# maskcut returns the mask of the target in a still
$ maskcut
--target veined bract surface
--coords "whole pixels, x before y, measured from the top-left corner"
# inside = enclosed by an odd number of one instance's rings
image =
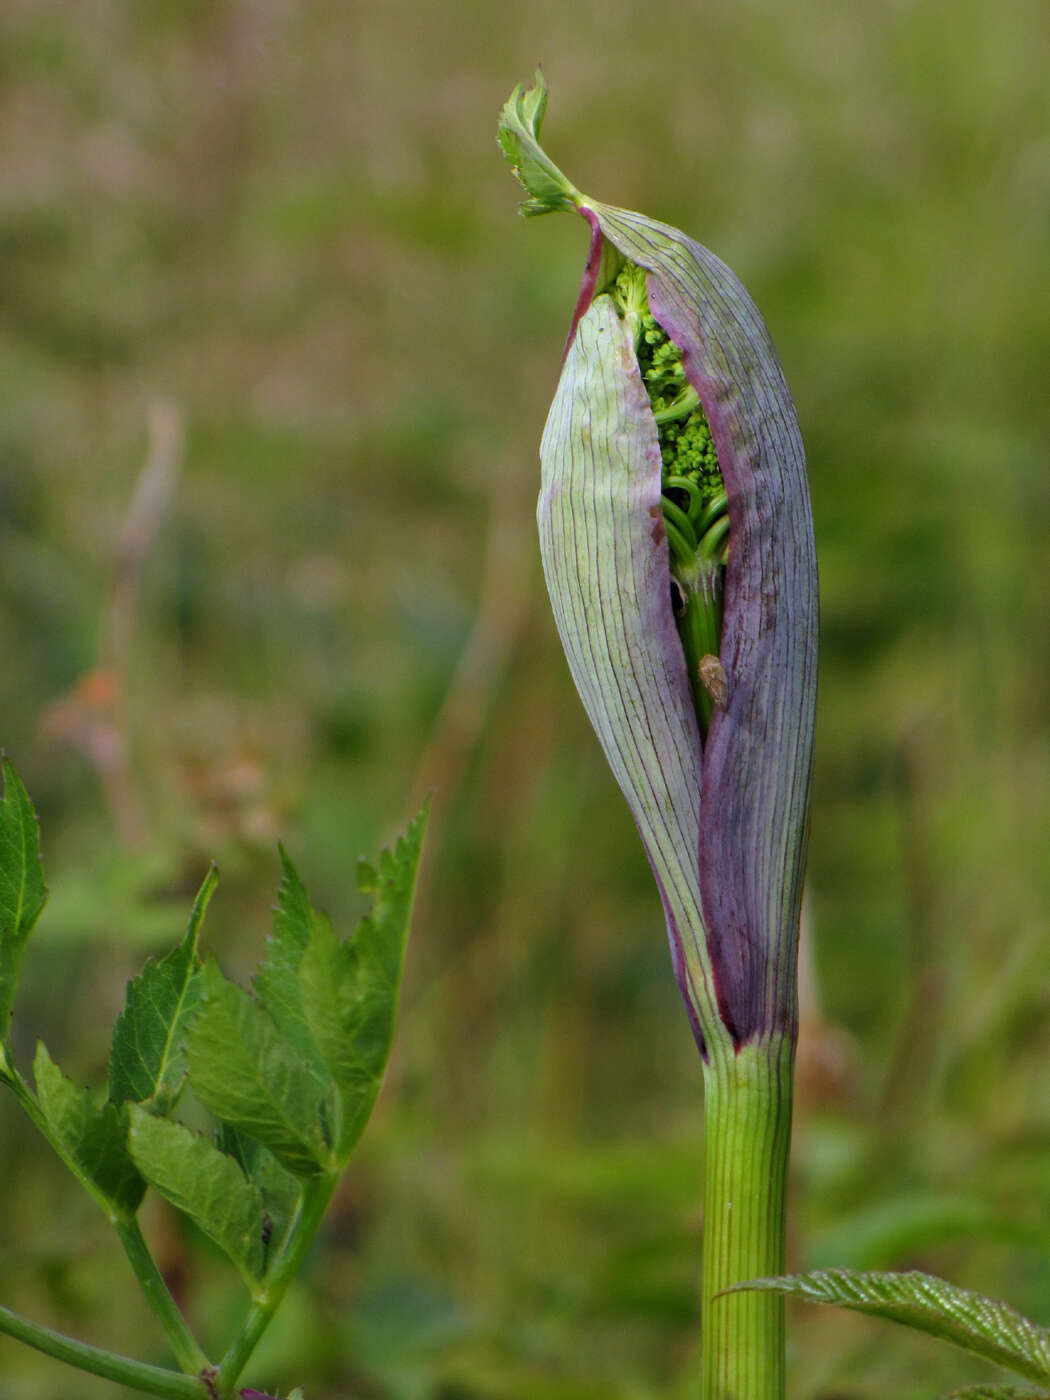
[[[712,253],[673,228],[585,197],[553,165],[537,143],[547,95],[540,78],[535,88],[515,91],[504,110],[499,140],[531,197],[522,208],[527,215],[574,207],[591,226],[591,246],[557,391],[543,437],[539,525],[544,568],[557,625],[578,691],[639,828],[663,897],[677,975],[703,1051],[794,1030],[796,957],[816,701],[817,603],[815,548],[801,436],[789,391],[762,319],[737,277]],[[676,492],[665,485],[658,421],[640,369],[635,332],[616,292],[625,266],[642,270],[650,315],[681,354],[681,372],[707,417],[729,506],[717,656],[724,685],[707,722],[696,700],[697,678],[676,622],[666,511]]]

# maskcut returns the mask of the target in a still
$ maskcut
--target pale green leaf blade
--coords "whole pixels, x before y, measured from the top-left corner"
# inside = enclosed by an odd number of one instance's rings
[[[130,1152],[140,1172],[156,1190],[193,1221],[228,1256],[251,1289],[261,1280],[265,1261],[263,1204],[258,1188],[248,1180],[236,1162],[203,1137],[170,1120],[158,1118],[139,1105],[130,1105]]]
[[[349,1156],[374,1105],[390,1050],[415,887],[428,810],[425,806],[393,849],[383,851],[377,871],[372,872],[374,901],[370,915],[362,920],[353,938],[341,943],[326,925],[318,922],[300,963],[299,978],[307,1024],[338,1089],[341,1109],[336,1151],[341,1163]]]
[[[39,826],[31,801],[12,764],[4,755],[0,760],[3,782],[3,794],[0,800],[0,1041],[6,1041],[21,959],[27,939],[46,902],[47,896],[39,854]]]
[[[163,1116],[176,1103],[186,1071],[184,1046],[187,1029],[200,1004],[202,993],[202,967],[198,952],[199,931],[207,908],[219,878],[214,865],[209,871],[196,898],[185,937],[179,945],[159,961],[149,960],[139,976],[128,983],[125,1006],[115,1025],[110,1053],[109,1090],[111,1100],[142,1103]]]
[[[360,958],[376,968],[376,973],[396,988],[401,974],[416,887],[416,881],[430,807],[429,798],[394,847],[381,852],[377,870],[371,871],[372,879],[373,907],[369,916],[362,921],[353,939]]]
[[[527,216],[540,214],[559,209],[570,209],[583,198],[567,178],[549,158],[538,141],[547,104],[547,89],[542,73],[537,70],[535,85],[527,90],[519,84],[511,94],[502,111],[497,134],[498,141],[516,176],[530,197],[521,205],[521,213]]]
[[[262,1008],[245,991],[226,980],[211,961],[204,966],[205,994],[201,1011],[190,1028],[186,1048],[190,1082],[196,1096],[217,1117],[268,1147],[288,1169],[299,1175],[310,1175],[331,1165],[325,1127],[329,1112],[326,1089],[314,1070],[284,1038]]]
[[[121,1107],[112,1103],[96,1103],[88,1091],[78,1090],[51,1059],[44,1045],[40,1042],[35,1056],[34,1069],[38,1103],[59,1149],[70,1168],[101,1207],[107,1214],[130,1218],[136,1213],[146,1186],[130,1158],[127,1146],[127,1119]]]
[[[919,1272],[889,1273],[835,1269],[754,1281],[728,1291],[772,1291],[814,1302],[838,1305],[887,1319],[951,1342],[976,1355],[1037,1382],[1050,1381],[1050,1333],[1005,1304]]]
[[[1050,1400],[1050,1396],[1044,1391],[1021,1390],[1009,1385],[988,1385],[984,1384],[957,1389],[945,1396],[943,1400]]]
[[[220,1123],[215,1140],[220,1151],[232,1158],[259,1191],[262,1203],[264,1227],[263,1236],[267,1259],[279,1252],[287,1240],[296,1219],[302,1196],[302,1185],[299,1179],[284,1168],[273,1154],[259,1143],[226,1123]]]
[[[305,1060],[313,1064],[322,1079],[326,1076],[318,1049],[310,1033],[303,1008],[297,974],[304,951],[309,944],[315,927],[326,922],[311,906],[306,889],[286,851],[280,847],[283,875],[274,916],[273,931],[267,943],[266,957],[253,979],[253,990],[283,1036]]]
[[[310,1032],[333,1079],[338,1099],[338,1115],[334,1133],[337,1157],[341,1163],[347,1155],[346,1139],[349,1120],[356,1116],[356,1106],[366,1099],[373,1081],[355,1048],[350,1022],[359,997],[358,967],[352,944],[342,944],[330,929],[318,927],[300,963],[299,976]]]

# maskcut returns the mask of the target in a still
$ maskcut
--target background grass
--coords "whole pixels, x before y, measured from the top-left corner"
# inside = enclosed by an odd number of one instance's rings
[[[274,0],[5,0],[0,30],[0,737],[38,801],[53,901],[31,948],[15,1029],[23,1062],[39,1035],[69,1072],[99,1081],[125,977],[180,931],[208,858],[224,875],[205,933],[226,966],[246,974],[261,951],[284,838],[316,897],[345,929],[356,914],[352,864],[394,833],[429,785],[438,793],[392,1074],[322,1246],[259,1361],[259,1379],[325,1396],[413,1400],[674,1400],[694,1393],[702,1148],[700,1079],[645,859],[572,690],[543,595],[532,521],[538,441],[585,255],[585,229],[569,218],[523,223],[493,135],[508,90],[543,60],[553,94],[545,133],[553,156],[584,190],[686,228],[735,266],[764,310],[796,395],[809,453],[822,576],[823,652],[793,1186],[792,1265],[928,1267],[1050,1320],[1050,1030],[1046,974],[1050,937],[1050,393],[1050,18],[1043,0],[957,1],[716,0],[646,12],[621,0],[514,7]],[[91,1339],[165,1359],[106,1229],[6,1104],[0,1106],[2,1301]],[[868,1320],[800,1310],[792,1318],[792,1394],[802,1400],[919,1400],[978,1375],[962,1358]],[[146,1222],[184,1307],[215,1346],[244,1302],[207,1245],[155,1203]],[[153,451],[181,469],[138,570],[119,564],[153,415]],[[2,1400],[112,1393],[0,1340]]]

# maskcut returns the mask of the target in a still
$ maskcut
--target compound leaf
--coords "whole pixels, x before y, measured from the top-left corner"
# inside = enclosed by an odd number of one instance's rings
[[[146,1105],[151,1111],[163,1115],[171,1110],[178,1098],[186,1072],[185,1038],[188,1025],[200,1004],[202,993],[202,969],[197,949],[201,923],[219,878],[213,865],[196,898],[185,937],[180,944],[159,961],[149,960],[140,975],[128,983],[125,1006],[115,1025],[110,1054],[109,1079],[110,1098],[116,1102],[127,1100]]]
[[[340,1116],[335,1153],[340,1162],[347,1160],[371,1112],[389,1056],[418,866],[428,811],[424,807],[392,850],[383,851],[377,871],[369,871],[374,897],[372,913],[361,921],[352,939],[340,942],[325,920],[314,919],[311,937],[301,956],[298,978],[306,1024],[338,1089]]]
[[[234,1160],[260,1193],[264,1224],[263,1238],[268,1257],[274,1255],[285,1243],[295,1222],[302,1195],[301,1181],[282,1166],[272,1152],[227,1123],[220,1123],[216,1135],[216,1143],[220,1151]]]
[[[4,755],[0,760],[3,780],[3,795],[0,801],[0,1041],[6,1040],[22,954],[29,935],[48,898],[39,856],[39,826],[31,801],[12,764]]]
[[[229,1257],[251,1289],[261,1280],[265,1259],[265,1222],[261,1192],[245,1175],[238,1163],[203,1137],[170,1120],[159,1118],[139,1105],[130,1105],[130,1153],[143,1176],[156,1190],[193,1221]]]
[[[330,1115],[327,1088],[313,1068],[282,1035],[263,1008],[242,989],[226,979],[211,960],[204,967],[205,993],[201,1011],[189,1029],[186,1048],[190,1082],[196,1097],[217,1117],[268,1147],[289,1170],[300,1176],[309,1176],[331,1165],[325,1127]]]
[[[982,1384],[955,1390],[949,1393],[943,1400],[1050,1400],[1050,1396],[1044,1391],[1021,1390],[1009,1385]]]
[[[923,1273],[854,1272],[843,1268],[752,1281],[727,1291],[772,1291],[818,1303],[833,1304],[885,1318],[945,1340],[1033,1381],[1050,1381],[1050,1334],[1001,1301],[993,1300]]]
[[[39,1041],[34,1062],[34,1073],[39,1105],[57,1146],[70,1168],[106,1213],[128,1218],[135,1214],[145,1192],[145,1185],[127,1150],[127,1118],[122,1106],[109,1102],[98,1103],[88,1090],[78,1090],[51,1059],[43,1043]]]
[[[327,1075],[306,1021],[297,974],[303,954],[310,942],[316,928],[328,922],[310,906],[306,889],[282,845],[280,850],[283,872],[274,919],[273,931],[267,943],[267,955],[253,979],[254,992],[284,1037],[304,1059],[312,1063],[324,1079]]]

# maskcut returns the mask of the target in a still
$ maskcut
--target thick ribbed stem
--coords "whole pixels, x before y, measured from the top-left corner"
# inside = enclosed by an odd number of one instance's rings
[[[734,1284],[784,1272],[786,1178],[790,1140],[793,1046],[788,1038],[745,1045],[736,1052],[714,1057],[705,1072],[706,1179],[701,1314],[702,1338],[701,1400],[785,1400],[784,1302],[780,1296],[767,1293],[722,1294]]]

